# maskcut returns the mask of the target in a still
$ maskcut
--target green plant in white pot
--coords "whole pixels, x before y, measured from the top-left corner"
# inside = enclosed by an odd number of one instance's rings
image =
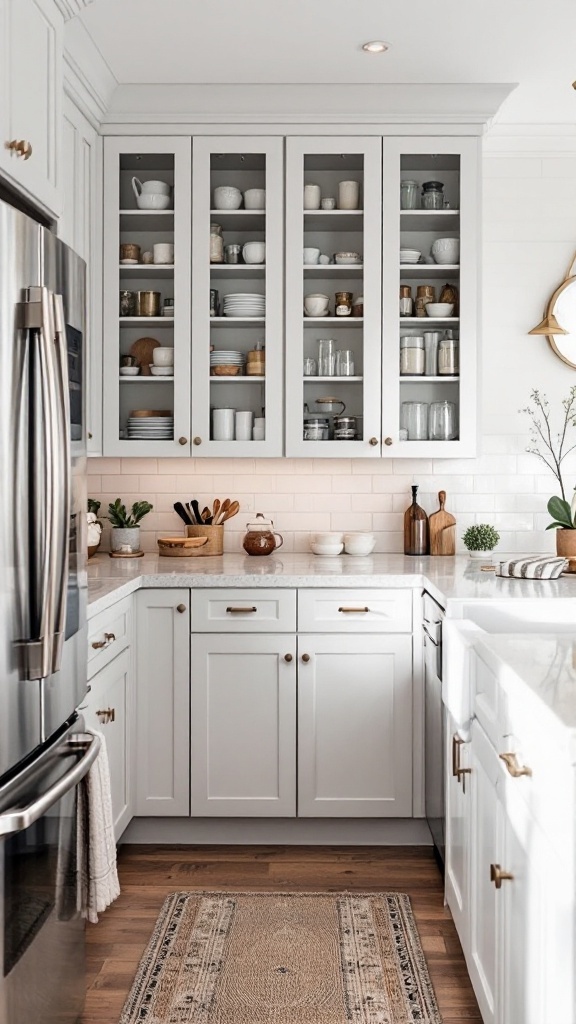
[[[111,524],[111,548],[112,552],[123,554],[133,554],[140,551],[140,522],[154,507],[147,501],[140,501],[133,504],[130,512],[128,512],[125,505],[121,503],[121,499],[117,498],[115,502],[109,504],[107,517]]]
[[[465,532],[463,536],[463,542],[469,553],[471,558],[483,558],[488,557],[500,540],[500,536],[497,530],[492,526],[488,524],[478,524],[469,527]]]

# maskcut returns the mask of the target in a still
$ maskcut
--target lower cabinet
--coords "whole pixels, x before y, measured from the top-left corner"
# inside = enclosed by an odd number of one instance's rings
[[[296,813],[296,641],[293,635],[231,633],[227,634],[193,634],[191,640],[191,812],[193,816],[293,817]]]
[[[126,649],[91,678],[87,704],[82,711],[87,726],[100,732],[105,738],[110,770],[112,807],[116,841],[127,826],[134,812],[132,804],[131,739],[130,723],[131,719],[131,650]]]
[[[470,820],[471,791],[470,742],[464,740],[456,722],[445,707],[444,734],[446,738],[445,765],[446,790],[445,797],[445,877],[446,899],[453,917],[464,951],[469,949],[469,908],[468,904],[469,878]]]
[[[189,593],[188,589],[151,589],[138,591],[135,597],[136,627],[135,659],[137,684],[136,705],[136,785],[135,814],[142,816],[181,816],[189,814],[189,692],[190,686],[189,641],[190,624]]]
[[[412,639],[410,635],[311,634],[299,637],[298,678],[298,815],[304,817],[402,817],[412,815]]]

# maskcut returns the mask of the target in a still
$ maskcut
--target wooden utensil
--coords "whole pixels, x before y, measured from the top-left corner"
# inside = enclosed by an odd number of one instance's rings
[[[196,517],[193,511],[189,502],[186,502],[185,505],[189,519],[189,525],[197,525]]]
[[[212,525],[213,520],[212,515],[209,508],[206,505],[202,511],[201,516],[202,520],[205,525]]]
[[[238,513],[240,506],[238,501],[231,502],[229,507],[220,518],[220,522],[223,523]]]
[[[429,516],[429,527],[430,555],[455,556],[456,540],[456,518],[445,510],[446,492],[442,490],[438,494],[440,509]]]
[[[150,365],[153,361],[153,353],[155,348],[160,346],[160,342],[154,338],[148,337],[143,337],[136,340],[132,345],[128,353],[135,357],[140,370],[140,375],[150,375]]]
[[[213,504],[212,514],[213,518],[213,524],[215,525],[217,521],[218,514],[220,510],[221,504],[220,499],[215,498]]]
[[[230,506],[231,502],[229,498],[226,498],[221,504],[219,513],[214,525],[220,525],[223,521],[224,514],[227,512]]]
[[[197,499],[191,499],[190,504],[192,507],[197,525],[203,525],[203,522],[199,507],[199,503],[198,503]]]

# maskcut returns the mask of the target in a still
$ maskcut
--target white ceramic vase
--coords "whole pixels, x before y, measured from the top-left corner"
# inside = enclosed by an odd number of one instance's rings
[[[129,554],[140,550],[140,526],[126,528],[113,527],[111,530],[111,549],[113,552]]]

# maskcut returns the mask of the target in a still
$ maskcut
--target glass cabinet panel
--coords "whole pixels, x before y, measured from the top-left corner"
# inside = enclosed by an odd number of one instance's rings
[[[194,139],[193,224],[193,313],[192,418],[193,454],[198,455],[281,455],[283,434],[282,367],[283,335],[283,300],[282,143],[281,139],[215,137]]]
[[[393,457],[474,455],[476,436],[476,389],[477,243],[476,140],[424,139],[388,139],[384,141],[384,211],[383,294],[384,344],[383,367],[383,453]]]
[[[381,139],[354,138],[288,138],[287,143],[286,224],[286,455],[291,456],[377,456],[380,452],[381,255]]]
[[[190,293],[190,139],[118,139],[105,139],[104,312],[104,450],[106,454],[189,455]]]

